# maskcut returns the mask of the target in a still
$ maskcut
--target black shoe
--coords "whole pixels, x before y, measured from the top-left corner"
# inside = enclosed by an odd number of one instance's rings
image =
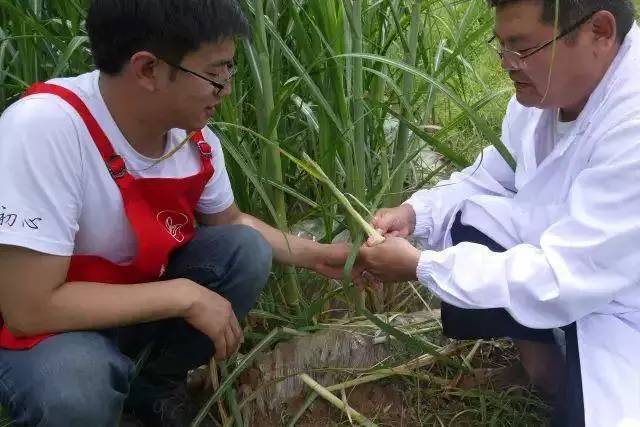
[[[201,407],[187,392],[185,386],[179,386],[170,396],[155,401],[151,404],[136,407],[130,412],[138,419],[143,422],[145,427],[188,427],[196,417]],[[217,425],[207,416],[200,425],[203,427],[214,427]]]

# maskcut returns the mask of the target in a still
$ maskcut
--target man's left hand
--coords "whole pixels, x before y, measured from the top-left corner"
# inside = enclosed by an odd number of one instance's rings
[[[358,261],[358,269],[366,272],[381,281],[387,283],[417,280],[417,268],[421,253],[418,249],[411,245],[407,240],[397,237],[387,237],[384,243],[374,246],[364,246],[360,249]]]

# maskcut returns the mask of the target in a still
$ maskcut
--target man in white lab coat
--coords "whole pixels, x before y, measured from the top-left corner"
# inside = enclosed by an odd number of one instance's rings
[[[443,300],[443,332],[452,338],[469,339],[507,336],[514,339],[533,383],[560,398],[554,424],[572,426],[640,426],[640,30],[634,22],[635,9],[632,0],[560,0],[559,28],[554,27],[556,0],[489,0],[496,9],[495,48],[515,86],[516,96],[508,106],[501,138],[518,165],[514,171],[492,146],[486,149],[475,164],[432,189],[415,193],[404,205],[378,212],[373,223],[389,237],[383,245],[362,248],[359,267],[385,282],[417,279]],[[403,239],[412,234],[429,250],[420,251]],[[567,344],[565,357],[559,349],[558,343]]]

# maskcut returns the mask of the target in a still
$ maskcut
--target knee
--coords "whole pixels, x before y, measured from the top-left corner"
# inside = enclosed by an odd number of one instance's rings
[[[272,263],[273,251],[271,246],[260,233],[251,227],[242,225],[232,226],[234,235],[234,244],[236,253],[234,266],[246,277],[246,281],[251,281],[262,286],[266,283],[272,267]]]
[[[272,262],[272,247],[262,236],[259,232],[249,226],[234,224],[212,227],[204,227],[199,229],[193,240],[186,249],[180,252],[173,260],[168,273],[168,277],[188,277],[200,284],[207,283],[211,280],[211,273],[215,274],[217,280],[228,280],[230,276],[243,282],[249,281],[258,285],[260,289],[265,285],[271,270]]]
[[[25,421],[30,425],[65,426],[116,426],[121,413],[123,404],[129,390],[129,384],[133,370],[133,364],[129,359],[113,350],[107,352],[106,343],[101,343],[101,337],[97,336],[93,341],[94,347],[79,348],[71,346],[50,355],[37,372],[37,376],[21,394],[12,409],[17,413],[16,420]]]
[[[93,378],[89,383],[87,377],[82,384],[72,378],[64,382],[64,390],[51,384],[46,386],[47,392],[34,393],[32,404],[40,409],[40,422],[36,425],[59,426],[112,426],[117,425],[117,421],[120,417],[126,394],[117,392],[103,384],[99,384]]]

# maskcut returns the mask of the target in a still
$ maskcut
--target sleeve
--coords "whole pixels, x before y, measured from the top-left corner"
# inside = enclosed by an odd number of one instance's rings
[[[449,179],[438,183],[435,187],[419,191],[404,203],[411,205],[416,214],[416,224],[414,235],[427,248],[443,248],[448,225],[463,201],[477,195],[493,195],[510,197],[514,194],[515,184],[515,173],[494,147],[489,145],[478,157],[473,165],[451,175]],[[512,109],[517,108],[515,98],[510,103],[502,127],[502,142],[513,154],[514,150],[509,139],[511,123]]]
[[[82,201],[82,156],[76,124],[70,113],[51,95],[35,95],[21,100],[6,110],[0,119],[0,244],[18,246],[49,254],[64,256],[72,256]]]
[[[228,174],[225,165],[224,153],[219,139],[209,128],[205,128],[203,132],[205,139],[212,147],[214,159],[214,174],[206,186],[197,207],[197,211],[204,214],[213,214],[221,212],[229,208],[234,203],[234,196]]]
[[[504,308],[520,323],[531,328],[550,328],[564,326],[600,309],[640,283],[640,253],[637,248],[640,237],[640,185],[640,121],[630,121],[619,126],[599,141],[590,166],[578,175],[570,191],[566,215],[549,227],[542,235],[539,247],[526,244],[518,245],[503,253],[494,253],[481,245],[464,243],[441,252],[423,251],[417,270],[419,280],[446,302],[464,308]]]

